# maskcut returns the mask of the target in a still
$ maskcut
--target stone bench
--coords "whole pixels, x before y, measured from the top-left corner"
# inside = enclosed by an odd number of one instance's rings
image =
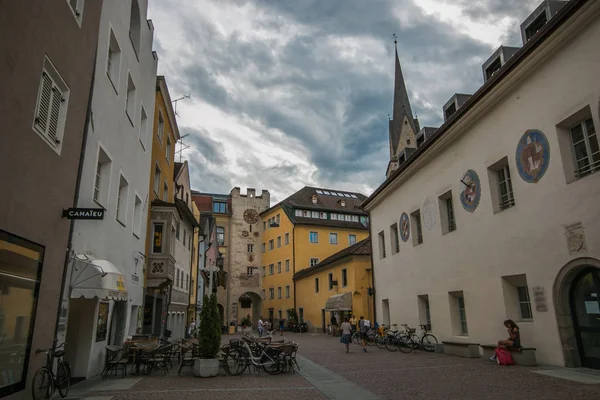
[[[447,341],[442,341],[444,353],[463,357],[472,358],[480,358],[479,348],[480,344],[478,343],[461,342]]]
[[[536,355],[535,353],[536,349],[534,348],[520,347],[522,348],[508,348],[514,361],[516,365],[531,366],[537,366]],[[483,352],[483,357],[488,358],[492,357],[495,353],[495,349],[497,348],[497,344],[492,344],[488,345],[481,345]]]

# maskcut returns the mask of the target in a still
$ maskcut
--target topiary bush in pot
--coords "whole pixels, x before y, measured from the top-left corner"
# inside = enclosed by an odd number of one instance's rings
[[[220,363],[218,357],[221,345],[221,318],[218,309],[216,295],[213,294],[209,297],[204,295],[203,307],[200,314],[200,319],[197,338],[199,343],[199,359],[195,360],[194,372],[196,376],[207,377],[217,376]]]

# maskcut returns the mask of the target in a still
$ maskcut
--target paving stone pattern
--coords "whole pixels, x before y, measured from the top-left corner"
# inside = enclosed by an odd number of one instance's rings
[[[223,375],[214,378],[204,379],[193,377],[191,368],[184,369],[181,376],[177,376],[177,367],[168,375],[158,372],[149,377],[144,377],[127,390],[100,390],[99,386],[92,392],[86,394],[88,398],[94,396],[112,396],[112,400],[210,399],[272,399],[301,400],[339,399],[349,400],[366,398],[424,400],[504,400],[508,399],[551,400],[600,399],[600,385],[574,382],[532,372],[542,368],[514,366],[503,367],[487,360],[465,358],[417,351],[409,355],[370,347],[367,353],[360,352],[360,346],[352,345],[350,353],[346,354],[343,345],[339,343],[339,338],[305,333],[301,334],[287,334],[285,338],[299,342],[299,355],[309,360],[305,371],[295,374],[289,373],[273,376],[264,373],[231,377]],[[325,374],[333,372],[320,386],[314,375],[315,371]],[[357,388],[355,395],[347,388]],[[364,396],[367,391],[373,396]],[[309,381],[315,383],[319,388],[312,385]]]

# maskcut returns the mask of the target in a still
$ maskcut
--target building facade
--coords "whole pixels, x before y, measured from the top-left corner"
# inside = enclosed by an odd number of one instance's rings
[[[263,232],[261,245],[262,261],[261,267],[263,304],[262,313],[265,318],[271,319],[276,323],[281,319],[290,320],[289,309],[295,309],[299,320],[303,319],[298,308],[298,297],[294,288],[294,275],[302,270],[315,266],[321,261],[345,248],[354,244],[368,237],[368,214],[357,207],[366,197],[362,194],[336,190],[305,187],[261,214]],[[321,326],[320,317],[317,321],[317,327]]]
[[[362,316],[374,322],[373,315],[373,289],[372,278],[371,245],[369,237],[328,257],[314,266],[302,270],[296,273],[293,278],[297,301],[298,315],[312,330],[325,332],[333,317],[338,325],[351,315]]]
[[[234,187],[230,194],[231,198],[232,210],[230,229],[230,244],[228,248],[230,261],[227,273],[227,297],[226,320],[228,324],[233,322],[237,325],[248,313],[252,317],[253,326],[257,326],[262,301],[261,297],[260,268],[262,255],[259,249],[262,231],[260,213],[270,207],[270,193],[263,189],[260,195],[256,195],[255,189],[248,188],[245,195],[241,194],[240,187]]]
[[[20,1],[0,3],[0,52],[4,61],[0,64],[0,73],[5,79],[0,100],[0,114],[4,116],[0,131],[0,178],[5,188],[0,195],[0,342],[0,398],[29,399],[31,392],[26,388],[35,373],[45,362],[43,355],[35,355],[31,349],[50,348],[57,329],[60,305],[60,291],[65,265],[65,251],[69,246],[70,221],[62,217],[62,210],[73,207],[90,94],[102,1],[88,2],[82,10],[75,9],[66,1]],[[69,43],[69,51],[65,51],[65,43]]]
[[[150,176],[148,192],[149,207],[146,216],[147,229],[146,236],[146,245],[147,267],[151,266],[153,261],[162,262],[172,267],[175,261],[174,253],[170,259],[168,253],[162,253],[160,242],[156,249],[161,248],[161,253],[155,256],[154,249],[155,240],[161,241],[163,236],[168,236],[169,232],[155,232],[153,221],[165,221],[174,214],[168,212],[164,214],[164,208],[156,209],[153,206],[155,200],[159,200],[169,203],[174,203],[175,147],[176,142],[180,139],[180,135],[173,108],[166,80],[163,75],[156,78],[153,128],[148,139],[151,143],[151,152]],[[144,274],[144,282],[145,294],[142,321],[142,334],[160,335],[165,326],[167,295],[167,286],[161,286],[169,276],[166,272],[162,274],[151,270]],[[148,283],[148,273],[152,273],[153,281]]]
[[[599,52],[594,50],[600,38],[600,2],[572,0],[553,13],[543,11],[543,24],[521,27],[528,35],[523,47],[495,71],[480,89],[464,104],[376,190],[362,206],[371,214],[371,232],[374,243],[374,274],[377,320],[386,323],[431,323],[433,332],[441,340],[459,340],[484,344],[495,343],[506,336],[502,321],[511,318],[520,326],[522,345],[536,347],[538,363],[572,367],[581,366],[600,368],[600,243],[600,208],[596,205],[600,191],[600,154],[596,132],[600,122],[600,82],[598,78]]]
[[[150,127],[147,120],[152,121],[154,109],[157,57],[152,50],[153,26],[146,18],[147,0],[105,0],[102,7],[93,92],[77,206],[84,208],[102,208],[105,216],[100,220],[76,220],[74,225],[73,250],[64,296],[68,305],[68,320],[66,332],[67,348],[65,358],[71,365],[73,376],[86,378],[99,374],[104,366],[106,345],[120,345],[141,326],[143,295],[143,272],[145,257],[146,220],[151,154]]]

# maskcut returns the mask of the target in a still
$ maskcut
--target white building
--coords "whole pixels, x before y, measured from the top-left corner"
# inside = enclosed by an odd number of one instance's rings
[[[507,336],[502,321],[510,317],[520,325],[523,346],[537,348],[537,363],[572,367],[582,365],[600,369],[600,186],[600,153],[596,132],[600,123],[600,1],[572,0],[568,2],[544,2],[521,27],[525,43],[519,51],[501,58],[496,70],[484,69],[488,76],[484,85],[462,105],[406,159],[362,206],[370,212],[373,247],[376,313],[378,322],[415,325],[430,322],[437,339],[492,344]]]
[[[147,18],[147,0],[104,0],[102,11],[90,118],[84,153],[84,166],[80,182],[78,208],[102,208],[106,211],[102,220],[75,220],[73,242],[74,256],[81,261],[71,263],[72,272],[67,278],[65,298],[69,298],[66,335],[67,349],[66,358],[71,364],[73,377],[90,377],[101,373],[105,362],[105,347],[110,344],[120,345],[140,327],[145,259],[146,216],[151,157],[151,151],[157,63],[157,55],[152,51],[153,25]]]

